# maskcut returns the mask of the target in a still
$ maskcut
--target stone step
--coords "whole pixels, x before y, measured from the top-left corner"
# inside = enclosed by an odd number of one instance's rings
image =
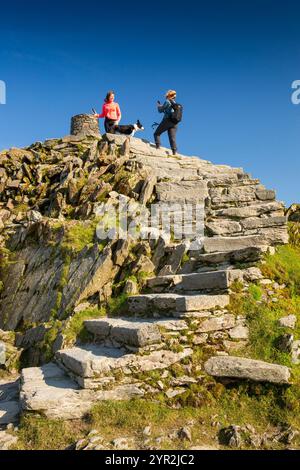
[[[141,314],[149,316],[159,313],[175,317],[181,316],[187,312],[212,311],[212,310],[225,308],[229,303],[229,295],[182,295],[170,293],[159,293],[155,294],[144,294],[133,296],[128,298],[128,309],[130,313],[139,315]]]
[[[241,270],[232,270],[219,270],[196,273],[161,276],[149,279],[147,282],[147,287],[154,290],[162,292],[162,291],[171,289],[177,292],[181,291],[184,292],[194,291],[192,292],[211,291],[216,290],[220,291],[228,290],[233,280],[238,279],[242,279],[242,274]]]
[[[207,182],[203,180],[198,180],[194,181],[167,182],[156,183],[156,192],[157,198],[159,202],[175,202],[194,203],[198,203],[203,202],[208,195],[207,186]]]
[[[189,259],[186,263],[185,262],[177,274],[188,274],[208,270],[222,270],[230,268],[233,269],[236,263],[252,264],[258,261],[262,258],[264,251],[261,247],[252,247],[239,250],[234,250],[225,252],[203,253],[199,250],[193,250],[189,251]]]
[[[192,354],[192,350],[188,348],[178,353],[168,350],[158,350],[146,355],[130,354],[119,348],[110,348],[92,344],[57,351],[56,356],[57,361],[73,376],[82,388],[98,388],[109,383],[114,383],[116,374],[121,373],[130,376],[134,373],[145,372],[155,370],[164,369]]]
[[[230,252],[234,250],[240,250],[248,248],[264,248],[269,244],[263,235],[252,235],[254,236],[230,237],[205,237],[203,243],[203,249],[204,253]]]
[[[217,265],[223,263],[231,263],[229,264],[248,262],[254,262],[259,261],[264,251],[261,247],[255,246],[251,246],[246,248],[238,249],[233,249],[229,251],[220,251],[209,253],[202,253],[198,251],[191,251],[189,252],[191,259],[192,259],[204,265]]]
[[[128,345],[136,347],[142,347],[162,342],[161,341],[161,337],[158,326],[152,322],[131,320],[119,318],[102,318],[104,319],[86,320],[84,324],[87,330],[93,334],[98,340],[104,340],[109,339],[122,345]]]
[[[140,388],[138,383],[119,385],[109,390],[84,390],[80,389],[77,383],[68,376],[64,370],[54,363],[49,363],[43,366],[27,368],[23,369],[21,375],[21,391],[20,395],[21,407],[23,411],[28,411],[42,413],[49,419],[81,419],[90,409],[94,403],[104,400],[125,400],[145,394]]]
[[[245,379],[260,382],[267,382],[279,384],[288,384],[290,377],[290,371],[288,367],[280,365],[268,363],[262,361],[239,357],[229,356],[217,356],[209,358],[204,366],[205,370],[208,374],[218,378]]]

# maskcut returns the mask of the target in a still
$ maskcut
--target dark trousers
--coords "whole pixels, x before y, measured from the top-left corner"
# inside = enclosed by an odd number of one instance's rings
[[[168,118],[164,118],[157,128],[154,134],[154,135],[156,146],[160,146],[161,142],[160,135],[168,130],[168,134],[171,150],[175,153],[177,150],[176,138],[177,128],[178,125],[173,122]]]
[[[106,133],[116,134],[115,133],[115,131],[116,121],[111,119],[105,118],[104,125]]]

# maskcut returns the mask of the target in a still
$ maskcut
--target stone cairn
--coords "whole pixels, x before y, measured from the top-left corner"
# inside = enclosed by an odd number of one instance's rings
[[[84,114],[80,114],[72,117],[71,122],[71,135],[80,135],[84,136],[85,135],[100,136],[100,132],[99,128],[98,119],[93,116],[93,115]]]

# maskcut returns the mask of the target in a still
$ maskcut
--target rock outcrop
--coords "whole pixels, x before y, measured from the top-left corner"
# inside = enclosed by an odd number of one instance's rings
[[[289,383],[290,374],[289,370],[286,366],[282,366],[275,364],[271,364],[261,361],[243,358],[226,356],[228,357],[211,357],[205,364],[205,369],[207,373],[215,377],[226,378],[247,379],[259,382],[266,382],[284,384]]]
[[[158,392],[147,380],[147,374],[158,369],[166,379],[159,387],[170,398],[183,393],[196,379],[192,376],[175,382],[168,374],[168,369],[178,363],[188,363],[193,354],[193,348],[209,345],[212,355],[218,353],[227,355],[247,341],[248,329],[244,317],[228,313],[232,285],[246,283],[263,277],[254,265],[263,254],[288,241],[286,221],[283,204],[275,200],[275,193],[239,168],[213,164],[197,157],[173,157],[167,149],[158,150],[147,141],[115,135],[100,136],[93,117],[78,116],[72,120],[72,135],[36,143],[25,149],[13,149],[0,152],[0,235],[1,251],[0,328],[16,332],[15,347],[27,354],[27,364],[33,366],[22,370],[20,402],[22,410],[44,412],[48,417],[79,418],[98,400],[148,396]],[[231,377],[288,384],[289,372],[287,368],[229,356],[210,358],[205,366],[207,373],[217,377]],[[124,202],[130,207],[126,217],[133,228],[128,237],[122,237],[123,218],[114,225],[111,220]],[[67,334],[71,321],[84,311],[82,326],[84,337],[77,330],[71,340]],[[7,414],[17,415],[17,406],[0,401]],[[99,223],[102,229],[118,231],[118,237],[99,236]],[[112,312],[112,301],[125,295],[128,300]],[[154,203],[156,225],[147,224]],[[109,316],[98,319],[104,307]]]

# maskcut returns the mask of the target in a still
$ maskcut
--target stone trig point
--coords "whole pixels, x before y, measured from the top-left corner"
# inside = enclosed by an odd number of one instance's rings
[[[100,133],[98,119],[92,115],[86,114],[81,114],[71,117],[71,129],[70,131],[71,135],[80,135],[84,136],[88,135],[95,136],[100,136]]]

